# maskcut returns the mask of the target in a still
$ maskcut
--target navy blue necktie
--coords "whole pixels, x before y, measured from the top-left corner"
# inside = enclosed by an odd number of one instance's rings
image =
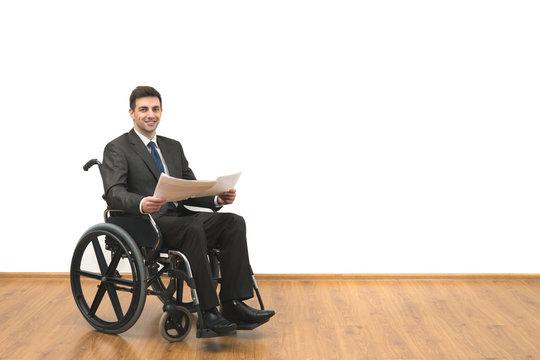
[[[151,152],[151,156],[157,167],[157,168],[160,173],[164,173],[165,172],[163,163],[159,154],[153,141],[150,141],[148,145],[150,148]],[[168,205],[168,209],[171,210],[175,211],[176,207],[174,203],[172,202],[168,202],[167,205]]]
[[[156,148],[156,146],[154,142],[152,141],[150,141],[148,145],[150,148],[151,152],[151,156],[156,165],[159,172],[160,173],[166,172],[164,170],[164,168],[163,163],[159,154]]]

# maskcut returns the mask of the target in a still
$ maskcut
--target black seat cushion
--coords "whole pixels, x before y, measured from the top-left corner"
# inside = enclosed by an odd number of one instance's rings
[[[158,240],[157,233],[147,217],[132,215],[121,213],[112,213],[106,220],[107,223],[111,223],[121,227],[128,233],[139,246],[149,248],[154,248]]]

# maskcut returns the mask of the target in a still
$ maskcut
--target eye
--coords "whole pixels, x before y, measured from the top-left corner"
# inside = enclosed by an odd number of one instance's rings
[[[153,112],[157,112],[161,111],[160,107],[155,107],[151,110],[153,110]]]

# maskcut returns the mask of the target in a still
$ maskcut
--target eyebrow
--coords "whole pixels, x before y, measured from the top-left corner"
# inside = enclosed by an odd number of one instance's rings
[[[147,109],[150,107],[146,106],[139,106],[138,109],[141,110]],[[152,108],[153,110],[160,109],[161,109],[161,106],[153,106]]]

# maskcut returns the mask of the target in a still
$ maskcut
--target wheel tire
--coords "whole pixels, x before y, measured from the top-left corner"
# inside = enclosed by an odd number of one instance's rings
[[[85,319],[96,329],[105,333],[118,334],[127,330],[135,324],[143,310],[146,298],[146,269],[142,255],[136,243],[126,231],[114,224],[102,223],[89,228],[81,237],[74,251],[71,266],[70,277],[73,296],[78,307]],[[119,265],[128,269],[127,275],[121,275],[118,270]],[[95,272],[96,264],[99,270]],[[107,293],[109,302],[102,300],[107,299]],[[120,295],[119,290],[123,290]]]
[[[175,342],[182,341],[189,333],[191,329],[193,322],[191,314],[185,307],[180,306],[176,308],[181,312],[181,319],[180,324],[175,325],[169,313],[165,312],[162,315],[159,322],[159,326],[160,332],[163,337],[170,342]]]

